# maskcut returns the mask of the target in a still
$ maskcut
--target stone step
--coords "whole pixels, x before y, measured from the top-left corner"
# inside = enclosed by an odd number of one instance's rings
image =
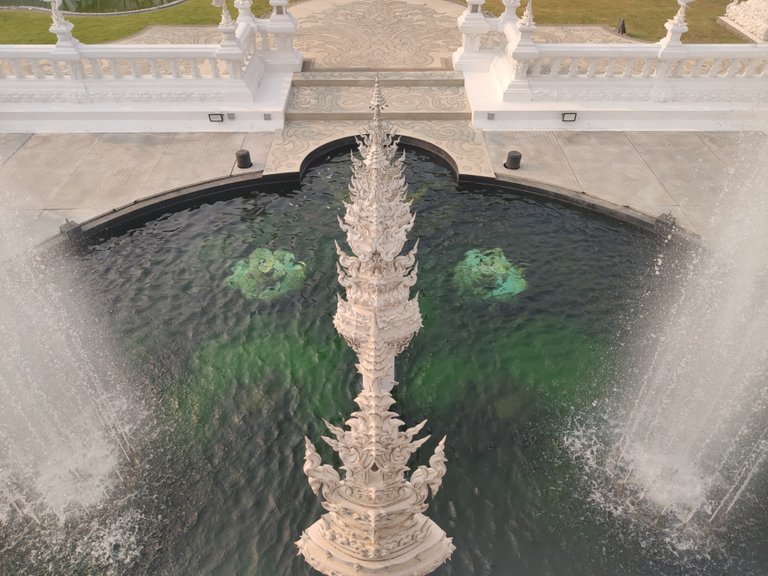
[[[380,86],[464,86],[464,77],[460,72],[446,71],[431,71],[421,72],[417,71],[391,72],[350,71],[321,72],[308,72],[294,73],[292,86],[373,86],[375,79],[378,74]]]
[[[471,120],[471,111],[463,86],[459,85],[434,86],[410,85],[387,85],[380,81],[383,95],[387,103],[382,115],[388,119],[411,120]],[[368,120],[372,116],[369,107],[372,94],[372,83],[368,85],[294,85],[289,96],[285,117],[287,121],[312,120]]]

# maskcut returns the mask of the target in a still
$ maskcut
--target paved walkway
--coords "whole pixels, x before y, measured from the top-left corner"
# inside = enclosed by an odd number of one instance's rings
[[[272,161],[274,171],[295,171],[300,160],[318,144],[358,130],[360,121],[293,123],[281,133],[224,134],[206,133],[184,134],[140,134],[0,135],[0,204],[28,237],[37,242],[56,233],[66,218],[82,221],[151,194],[240,172],[235,165],[234,152],[243,146],[250,150],[255,170],[263,170]],[[672,212],[684,226],[693,231],[703,231],[722,190],[726,188],[731,162],[742,151],[768,148],[768,135],[759,133],[574,132],[478,133],[465,122],[426,125],[421,137],[443,145],[465,171],[492,172],[551,189],[563,189],[631,208],[652,216]],[[506,170],[502,165],[510,148],[523,152],[523,164],[519,171]],[[414,123],[402,122],[402,132],[417,135]]]

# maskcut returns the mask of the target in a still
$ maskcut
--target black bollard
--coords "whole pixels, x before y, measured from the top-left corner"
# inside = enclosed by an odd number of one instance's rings
[[[245,149],[241,149],[236,152],[237,167],[242,169],[247,168],[251,168],[252,164],[249,151]]]
[[[511,170],[516,170],[520,168],[522,155],[519,151],[510,151],[507,155],[507,159],[504,167]]]
[[[627,34],[625,20],[624,18],[621,18],[620,21],[618,28],[618,33],[622,35],[626,35]]]

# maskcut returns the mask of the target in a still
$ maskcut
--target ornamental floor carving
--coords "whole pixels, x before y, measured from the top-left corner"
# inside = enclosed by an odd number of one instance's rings
[[[371,88],[367,86],[293,86],[287,106],[286,120],[313,119],[308,117],[331,114],[335,117],[323,119],[357,119],[364,120],[370,117],[369,105],[371,94]],[[393,86],[386,89],[387,107],[382,116],[391,118],[412,115],[424,118],[430,114],[439,115],[445,119],[470,119],[471,112],[463,86]]]
[[[333,2],[326,0],[314,0],[290,6],[290,11],[297,18],[298,26],[293,45],[305,55],[305,69],[451,69],[450,54],[462,43],[455,20],[466,7],[457,3],[429,0],[364,0]]]
[[[396,132],[400,135],[425,141],[447,152],[455,162],[460,174],[494,177],[495,173],[487,152],[482,132],[473,128],[469,121],[444,121],[411,120],[391,122]],[[287,173],[296,173],[300,171],[302,162],[308,154],[322,145],[351,136],[359,135],[365,128],[358,119],[349,121],[303,121],[287,122],[284,130],[276,132],[264,169],[264,174]]]

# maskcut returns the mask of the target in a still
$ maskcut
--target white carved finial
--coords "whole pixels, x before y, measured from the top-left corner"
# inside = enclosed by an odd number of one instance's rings
[[[233,21],[225,0],[212,0],[212,6],[222,9],[222,15],[221,20],[219,26],[221,28],[228,28],[232,27]]]
[[[361,158],[353,158],[350,198],[340,225],[346,235],[351,254],[345,253],[337,244],[339,281],[346,291],[346,299],[339,296],[334,326],[358,355],[357,369],[362,376],[362,390],[355,400],[359,408],[346,422],[346,429],[325,423],[333,437],[323,436],[323,440],[337,452],[343,464],[344,479],[330,465],[324,465],[311,442],[306,440],[304,471],[315,494],[321,491],[327,513],[304,533],[296,544],[307,562],[323,574],[337,576],[426,576],[447,560],[455,546],[435,523],[423,515],[429,494],[436,495],[446,471],[443,438],[427,466],[420,466],[406,479],[409,457],[430,438],[415,438],[426,422],[402,431],[403,422],[393,410],[394,362],[422,325],[417,299],[410,297],[410,288],[416,281],[416,245],[404,252],[407,235],[414,222],[406,196],[403,157],[397,157],[397,140],[390,136],[391,127],[380,118],[385,103],[377,74],[371,102],[373,117],[364,136],[358,143]]]
[[[382,111],[387,105],[381,90],[379,74],[377,72],[375,76],[373,95],[369,107],[374,113],[373,119],[375,123],[380,118]]]
[[[526,8],[522,20],[521,18],[521,23],[525,26],[530,27],[535,26],[534,18],[533,5],[533,0],[528,0]]]
[[[686,26],[686,13],[687,5],[694,0],[677,0],[679,7],[678,11],[673,20],[673,24],[676,26],[682,27]]]
[[[50,3],[53,26],[62,26],[66,25],[66,20],[63,15],[60,9],[62,0],[44,0]]]

